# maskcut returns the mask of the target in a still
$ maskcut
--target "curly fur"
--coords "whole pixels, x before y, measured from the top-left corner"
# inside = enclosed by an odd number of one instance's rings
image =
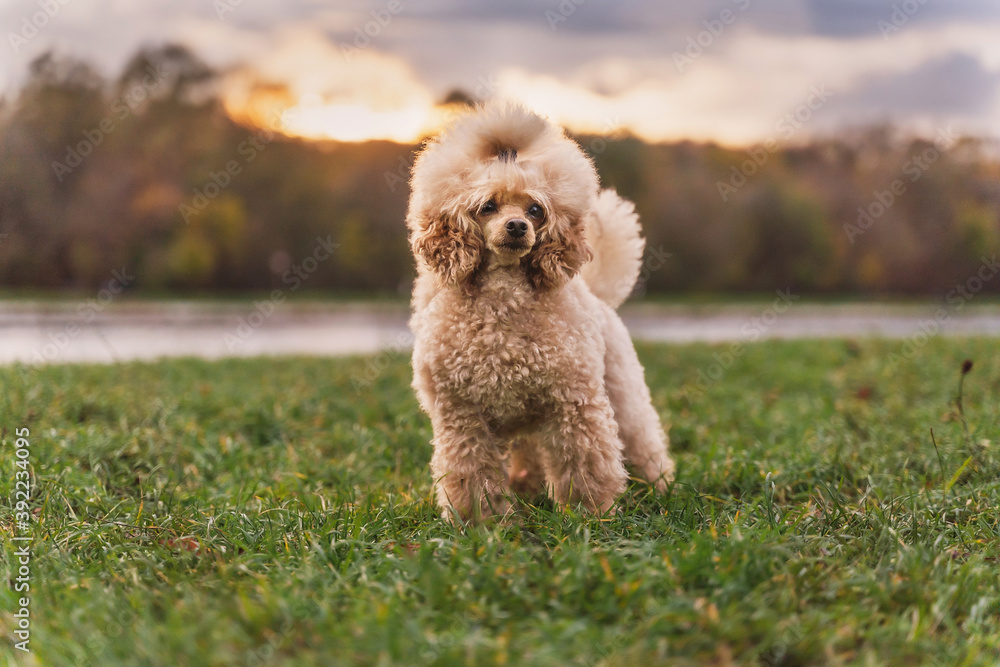
[[[639,220],[632,203],[622,199],[611,189],[601,192],[592,208],[587,227],[588,234],[591,238],[595,253],[592,261],[584,265],[581,272],[584,280],[596,295],[615,309],[628,298],[640,274],[645,243],[640,234]]]
[[[414,166],[407,223],[418,272],[412,303],[414,389],[434,428],[432,471],[438,503],[445,517],[475,520],[508,512],[512,493],[529,495],[546,490],[560,504],[580,503],[592,511],[608,511],[627,483],[626,463],[661,491],[674,474],[666,439],[627,330],[613,309],[627,297],[639,273],[643,244],[633,207],[611,191],[599,192],[597,173],[586,154],[556,126],[513,103],[493,103],[461,119],[421,152]]]

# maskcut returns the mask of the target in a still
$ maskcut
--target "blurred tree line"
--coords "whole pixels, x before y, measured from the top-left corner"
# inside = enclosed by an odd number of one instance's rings
[[[84,63],[45,55],[31,64],[30,77],[15,99],[0,102],[0,286],[97,288],[122,266],[137,276],[131,288],[150,291],[255,290],[282,286],[290,266],[313,254],[319,237],[339,244],[331,261],[321,262],[302,284],[308,289],[378,292],[407,292],[413,270],[403,223],[408,193],[406,181],[415,147],[377,141],[362,143],[310,142],[233,122],[218,99],[218,75],[183,47],[167,46],[138,52],[115,81],[105,80]],[[984,258],[1000,252],[1000,167],[995,145],[971,138],[916,139],[879,126],[799,145],[736,150],[691,142],[651,145],[631,137],[577,137],[595,160],[604,183],[636,202],[650,246],[671,255],[661,267],[648,271],[645,291],[758,291],[789,287],[799,292],[945,293],[974,274]],[[986,283],[985,290],[1000,292],[1000,279]]]

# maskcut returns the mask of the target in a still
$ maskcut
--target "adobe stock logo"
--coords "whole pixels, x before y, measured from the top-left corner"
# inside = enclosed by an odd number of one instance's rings
[[[683,53],[675,51],[672,56],[676,68],[679,73],[683,73],[699,58],[714,45],[717,39],[721,37],[728,27],[734,23],[738,16],[736,11],[727,8],[721,10],[715,18],[703,20],[701,25],[705,28],[693,36],[688,36],[685,49]],[[730,0],[740,12],[744,11],[749,8],[752,0]]]
[[[876,24],[883,38],[887,40],[891,34],[897,32],[926,4],[928,0],[904,0],[900,3],[894,3],[892,6],[892,12],[888,20],[880,19]]]
[[[274,288],[265,300],[255,301],[253,310],[245,317],[240,317],[234,330],[223,334],[223,339],[228,349],[233,351],[252,336],[276,311],[279,305],[286,301],[287,295],[298,291],[319,268],[325,262],[334,256],[334,251],[340,247],[340,243],[334,242],[331,235],[324,237],[316,237],[316,242],[311,253],[302,259],[299,264],[293,264],[282,272],[281,281],[288,288]]]
[[[873,198],[868,204],[857,209],[858,216],[856,223],[844,223],[843,228],[850,244],[854,245],[857,237],[861,236],[874,226],[892,207],[907,190],[907,182],[913,184],[920,180],[923,176],[941,156],[959,141],[950,126],[939,131],[933,145],[918,153],[911,155],[901,170],[902,176],[893,180],[885,190],[877,190],[873,192]]]
[[[366,48],[386,30],[394,18],[403,11],[404,7],[401,0],[389,0],[383,9],[373,9],[369,13],[372,18],[362,25],[354,27],[352,40],[353,46],[342,42],[339,46],[346,61],[351,62],[360,51]]]
[[[110,106],[110,114],[101,119],[98,124],[82,132],[81,138],[75,145],[67,145],[63,162],[53,161],[51,165],[56,178],[60,183],[79,166],[94,152],[95,148],[101,145],[106,137],[114,133],[129,116],[144,102],[152,96],[156,87],[166,80],[167,72],[158,64],[152,64],[145,67],[146,76],[138,83],[113,100]]]
[[[770,136],[760,144],[746,150],[749,159],[745,159],[741,164],[730,166],[730,176],[726,181],[718,180],[716,186],[722,201],[726,202],[756,174],[766,165],[772,155],[778,152],[782,146],[781,141],[788,141],[801,128],[805,126],[833,95],[824,84],[811,86],[803,102],[780,118],[774,125],[775,130],[780,136],[781,140],[775,135]]]
[[[557,8],[558,12],[551,10],[546,10],[544,15],[551,31],[555,31],[559,23],[567,21],[569,17],[575,13],[578,7],[586,2],[586,0],[561,0]]]
[[[713,360],[707,367],[700,369],[693,385],[685,384],[686,389],[697,395],[702,395],[718,382],[737,360],[747,352],[747,344],[756,342],[765,336],[781,315],[788,311],[801,296],[793,293],[789,287],[784,290],[776,290],[776,297],[770,305],[763,309],[759,316],[751,318],[742,325],[740,331],[741,339],[733,342],[724,351],[713,353]]]
[[[19,33],[11,32],[7,34],[8,40],[15,54],[31,40],[38,35],[41,30],[49,24],[50,20],[56,17],[71,0],[40,0],[36,3],[41,10],[22,17]]]
[[[286,111],[279,114],[272,114],[268,121],[268,127],[262,128],[251,134],[237,146],[237,152],[241,159],[229,159],[219,171],[210,170],[206,181],[199,187],[192,188],[193,195],[190,201],[179,203],[178,210],[186,225],[191,223],[192,218],[206,209],[212,201],[219,197],[222,193],[244,169],[258,157],[276,137],[279,132],[283,132],[288,123],[295,115],[293,111]]]

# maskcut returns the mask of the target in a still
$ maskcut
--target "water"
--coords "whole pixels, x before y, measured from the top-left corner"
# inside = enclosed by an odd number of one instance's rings
[[[44,303],[12,302],[0,304],[0,363],[112,362],[188,356],[210,359],[264,355],[338,355],[370,353],[387,348],[407,349],[413,341],[406,326],[408,314],[405,304],[304,303],[254,304],[191,302],[137,302],[115,303],[96,308],[93,301]],[[635,339],[678,343],[700,341],[716,343],[774,338],[885,337],[898,339],[931,334],[1000,336],[1000,309],[994,305],[948,310],[937,305],[907,306],[880,304],[840,305],[788,304],[778,301],[772,304],[693,306],[647,304],[625,305],[621,313]]]

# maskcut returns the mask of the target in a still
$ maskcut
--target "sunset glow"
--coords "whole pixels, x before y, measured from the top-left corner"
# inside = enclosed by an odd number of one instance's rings
[[[361,104],[320,104],[293,105],[286,112],[286,130],[289,135],[345,141],[388,140],[406,143],[413,141],[427,124],[429,109],[413,107],[391,110],[374,110]]]
[[[791,39],[746,29],[729,35],[727,45],[744,56],[733,62],[707,54],[679,69],[672,58],[658,55],[630,63],[615,55],[600,58],[569,76],[557,76],[512,65],[451,87],[482,98],[499,97],[517,100],[576,134],[607,135],[627,133],[651,143],[690,140],[712,142],[735,148],[773,139],[788,140],[834,127],[848,91],[880,76],[896,77],[901,68],[930,67],[949,50],[986,41],[977,27],[944,32],[931,49],[924,31],[916,28],[896,38],[891,45],[877,35],[855,39],[847,53],[836,39],[824,36],[804,36]],[[461,109],[438,105],[450,89],[431,87],[406,59],[369,48],[352,55],[348,61],[339,49],[309,32],[283,31],[277,45],[252,68],[229,77],[225,106],[233,118],[245,124],[273,129],[294,137],[351,142],[383,140],[412,144],[438,132]],[[941,114],[910,112],[905,123],[919,132],[941,126]],[[974,61],[995,68],[998,50],[976,52]],[[753,73],[773,69],[775,61],[783,63],[780,78],[762,80]],[[854,118],[869,121],[861,104]],[[783,120],[797,116],[795,124]]]
[[[243,124],[274,130],[287,136],[319,141],[326,140],[349,142],[383,140],[412,145],[440,131],[459,110],[454,106],[435,105],[429,99],[393,109],[374,109],[361,102],[326,102],[315,96],[307,96],[297,101],[266,96],[253,98],[242,104],[227,104],[227,111],[234,120]]]

